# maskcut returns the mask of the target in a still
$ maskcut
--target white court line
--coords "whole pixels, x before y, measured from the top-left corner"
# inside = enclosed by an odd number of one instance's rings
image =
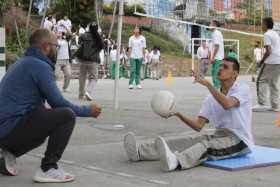
[[[32,154],[30,154],[35,156],[38,157],[43,158],[45,156],[42,154],[34,154],[36,155]]]
[[[65,164],[74,164],[75,162],[67,160],[61,160],[59,161]]]
[[[151,182],[159,184],[168,185],[169,183],[164,181],[158,180],[148,180]]]
[[[118,174],[118,175],[131,178],[132,178],[136,176],[132,175],[126,173],[119,172],[115,173]]]
[[[89,167],[85,167],[91,170],[97,171],[101,171],[106,172],[106,170],[98,167],[92,166],[87,166]]]

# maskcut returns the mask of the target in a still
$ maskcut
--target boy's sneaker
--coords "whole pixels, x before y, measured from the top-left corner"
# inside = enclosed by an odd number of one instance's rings
[[[92,96],[88,93],[90,92],[85,92],[85,96],[86,100],[91,101],[93,100]]]
[[[171,151],[164,139],[162,137],[158,137],[156,140],[156,147],[158,151],[160,159],[160,165],[162,170],[165,171],[172,171],[176,169],[179,165],[179,163],[177,159],[175,154],[171,152]]]
[[[257,104],[259,105],[254,105],[256,106],[252,107],[252,111],[255,112],[264,112],[269,110],[271,108],[269,106],[261,105]]]
[[[15,176],[19,173],[18,172],[16,161],[16,157],[12,154],[4,149],[1,149],[0,147],[0,173],[4,174],[3,175]]]
[[[60,168],[56,169],[52,168],[45,172],[43,172],[42,169],[40,169],[37,171],[33,179],[35,181],[33,182],[46,183],[59,183],[70,182],[74,180],[74,176],[64,171],[64,170]]]
[[[142,87],[139,83],[136,87],[138,89],[142,89]]]
[[[129,85],[129,89],[133,89],[135,87],[132,85],[133,84]]]
[[[126,151],[128,157],[130,161],[139,161],[140,159],[139,153],[138,151],[138,147],[134,133],[130,132],[129,133],[125,135],[124,140],[124,147]]]

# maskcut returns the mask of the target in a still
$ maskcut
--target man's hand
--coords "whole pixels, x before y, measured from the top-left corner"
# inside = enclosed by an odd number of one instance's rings
[[[207,87],[207,86],[211,84],[208,80],[201,78],[199,74],[196,72],[192,70],[192,74],[194,77],[195,78],[194,83],[198,83],[202,85]]]
[[[96,118],[100,115],[101,111],[101,107],[100,107],[96,104],[91,104],[90,108],[91,106],[91,116],[95,118]]]

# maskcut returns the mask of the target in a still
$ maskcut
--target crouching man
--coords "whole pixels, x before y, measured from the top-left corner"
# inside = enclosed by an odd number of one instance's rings
[[[56,84],[54,70],[58,45],[57,40],[55,35],[45,29],[38,29],[30,37],[30,46],[27,50],[24,57],[10,67],[0,84],[0,173],[13,176],[18,174],[16,162],[16,158],[21,156],[41,145],[48,137],[48,142],[45,154],[40,167],[34,177],[34,181],[39,182],[68,182],[74,180],[74,176],[64,171],[58,164],[67,145],[75,125],[76,116],[85,117],[98,117],[101,112],[101,108],[97,104],[92,104],[88,106],[81,106],[75,105],[64,99],[59,90]],[[45,101],[49,104],[51,108],[45,108]]]

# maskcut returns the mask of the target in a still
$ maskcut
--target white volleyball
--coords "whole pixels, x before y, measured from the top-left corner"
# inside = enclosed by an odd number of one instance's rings
[[[152,96],[151,105],[153,111],[157,114],[163,117],[168,117],[173,111],[174,113],[175,107],[175,103],[176,103],[174,94],[173,93],[169,91],[163,90],[164,91],[160,91]]]

